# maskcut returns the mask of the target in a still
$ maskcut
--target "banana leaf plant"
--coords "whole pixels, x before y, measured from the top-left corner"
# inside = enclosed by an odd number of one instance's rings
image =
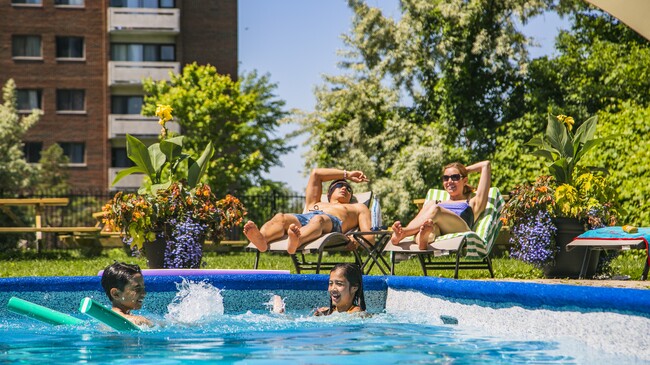
[[[148,176],[151,181],[151,186],[143,186],[138,190],[138,194],[154,194],[159,190],[169,188],[174,181],[185,180],[189,189],[197,186],[207,169],[208,163],[214,153],[214,149],[211,143],[207,145],[200,157],[196,160],[182,151],[184,136],[179,136],[162,140],[147,147],[137,138],[127,134],[126,138],[127,146],[127,156],[135,165],[118,173],[112,184],[114,185],[123,178],[134,173],[142,173]],[[179,168],[184,160],[188,160],[187,176],[178,177]],[[165,173],[166,166],[170,170]]]
[[[542,137],[535,137],[526,143],[527,146],[531,146],[537,148],[532,154],[541,156],[549,160],[550,164],[548,165],[549,171],[555,178],[558,184],[564,184],[573,185],[573,175],[576,165],[584,154],[599,144],[606,140],[606,138],[594,138],[598,116],[592,116],[579,126],[574,135],[571,131],[574,122],[572,117],[568,117],[564,115],[553,116],[549,113],[546,134]]]

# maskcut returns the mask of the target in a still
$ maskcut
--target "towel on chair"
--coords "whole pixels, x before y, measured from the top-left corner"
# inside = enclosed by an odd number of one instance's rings
[[[638,239],[643,239],[645,242],[646,250],[648,253],[648,264],[650,264],[650,252],[648,252],[648,244],[650,240],[650,228],[638,228],[638,232],[634,233],[626,233],[621,226],[610,226],[586,231],[575,239],[592,239],[615,240]]]
[[[618,226],[610,226],[586,231],[586,232],[578,236],[577,238],[592,239],[637,239],[641,238],[645,240],[647,244],[650,240],[650,228],[638,228],[638,232],[634,233],[628,233],[623,231],[622,227]]]

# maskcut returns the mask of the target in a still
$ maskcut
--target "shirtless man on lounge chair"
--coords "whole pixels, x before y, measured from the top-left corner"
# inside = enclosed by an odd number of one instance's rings
[[[344,233],[358,225],[361,231],[370,231],[371,225],[371,215],[367,206],[362,203],[351,203],[353,191],[347,180],[355,182],[368,182],[367,177],[360,171],[350,171],[328,168],[318,168],[311,171],[306,192],[306,204],[304,214],[278,213],[260,228],[252,221],[248,221],[244,226],[243,231],[247,238],[262,252],[268,250],[268,243],[281,238],[286,233],[288,237],[288,245],[287,252],[292,254],[304,243],[312,241],[327,233],[334,232]],[[328,202],[321,202],[322,184],[327,181],[332,181],[327,192]]]

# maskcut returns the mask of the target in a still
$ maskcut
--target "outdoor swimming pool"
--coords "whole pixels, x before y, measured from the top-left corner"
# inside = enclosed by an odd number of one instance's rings
[[[233,275],[187,276],[184,283],[180,277],[144,277],[148,293],[142,313],[165,324],[147,331],[120,333],[108,330],[92,319],[79,313],[79,301],[87,295],[107,305],[97,277],[73,277],[0,279],[0,362],[97,363],[156,363],[165,364],[203,362],[275,363],[282,361],[316,364],[415,363],[492,364],[564,364],[603,363],[632,364],[650,362],[650,290],[576,287],[572,286],[455,280],[415,277],[364,277],[364,289],[372,317],[367,319],[345,316],[313,317],[308,314],[314,307],[327,305],[327,275]],[[7,311],[6,304],[12,295],[88,320],[79,326],[52,326]],[[286,298],[287,315],[270,314],[266,305],[273,293]],[[457,319],[458,324],[445,324],[440,317]]]

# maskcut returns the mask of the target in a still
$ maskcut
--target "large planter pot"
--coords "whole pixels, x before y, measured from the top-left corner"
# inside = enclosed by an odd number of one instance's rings
[[[553,222],[557,228],[556,245],[558,251],[553,262],[544,267],[544,273],[547,278],[578,278],[587,248],[575,248],[567,253],[566,245],[578,236],[585,232],[584,226],[578,219],[572,218],[554,218]],[[595,274],[600,254],[599,250],[593,250],[590,255],[589,260],[589,265],[586,272],[586,277],[591,277]]]
[[[163,236],[163,238],[158,238],[152,242],[145,242],[143,246],[148,268],[151,269],[160,269],[164,268],[164,261],[166,245],[166,240]]]
[[[196,241],[192,241],[189,237],[177,247],[174,240],[170,239],[171,235],[171,229],[166,226],[166,234],[156,233],[156,241],[144,243],[144,253],[147,260],[147,266],[151,269],[178,268],[189,268],[193,269],[200,268],[202,260],[203,250],[206,237],[204,233],[196,237]],[[169,256],[167,266],[165,264],[165,258],[166,250],[169,250]],[[197,242],[193,246],[189,242]]]

